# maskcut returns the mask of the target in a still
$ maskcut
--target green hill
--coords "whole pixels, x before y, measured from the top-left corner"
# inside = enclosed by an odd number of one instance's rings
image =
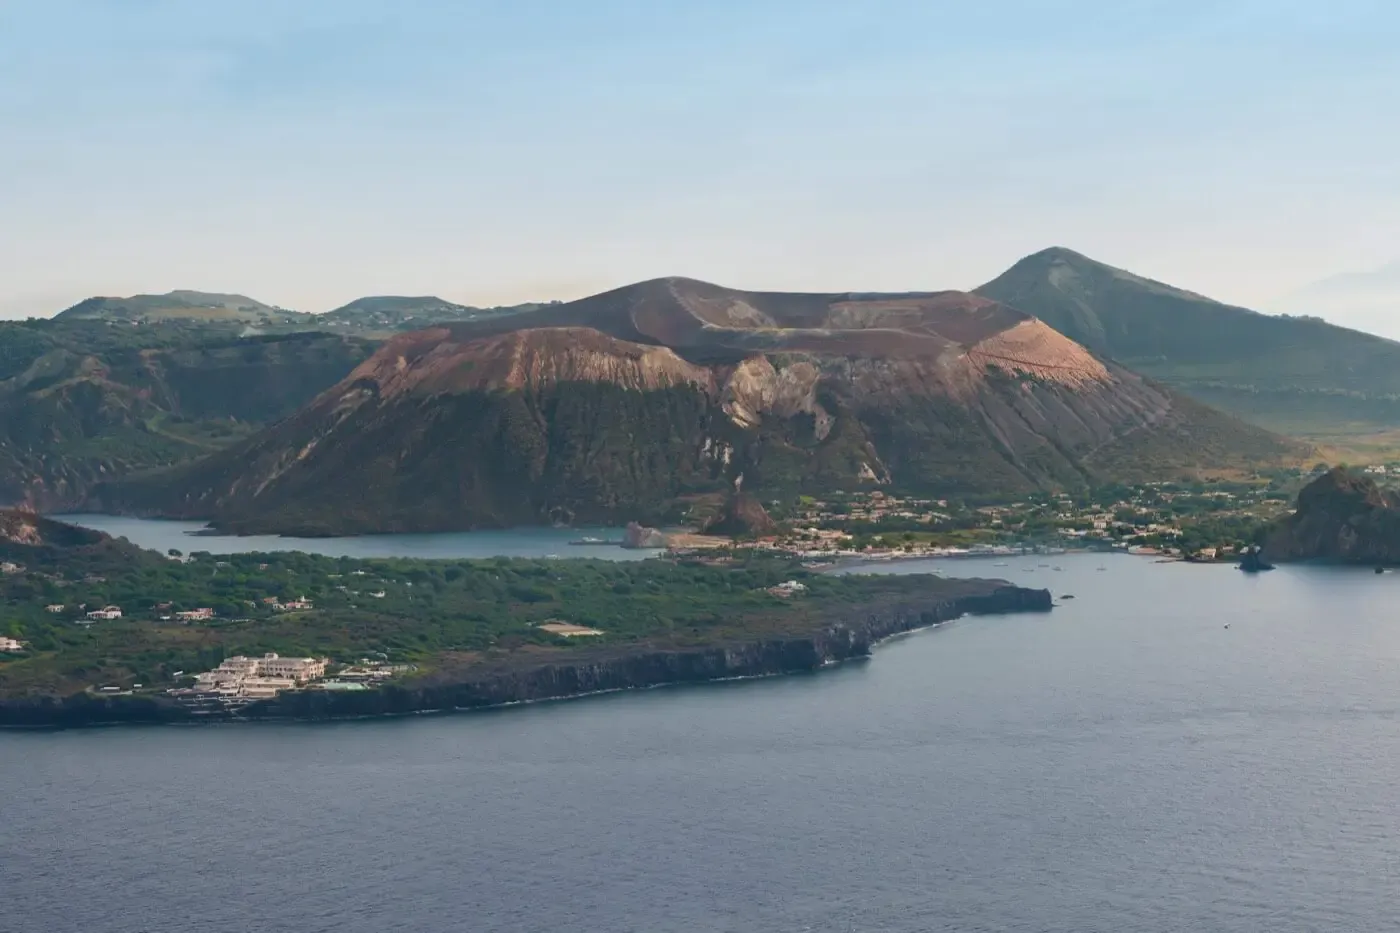
[[[175,319],[224,320],[277,323],[306,319],[308,315],[275,307],[243,295],[204,292],[191,290],[177,290],[162,294],[142,294],[126,297],[91,297],[59,313],[55,318],[67,320],[87,319],[143,322]]]
[[[134,328],[102,320],[0,322],[0,504],[24,504],[47,510],[80,506],[95,483],[133,472],[178,463],[234,443],[262,424],[280,419],[349,372],[372,351],[374,345],[361,339],[314,332],[240,338],[241,325],[168,321]]]
[[[437,324],[480,320],[532,310],[543,307],[540,303],[484,308],[457,304],[434,296],[366,296],[314,317],[315,327],[339,331],[393,332],[411,330]]]
[[[1306,317],[1274,316],[1226,304],[1100,263],[1067,249],[1056,247],[1028,256],[975,292],[1033,315],[1093,351],[1221,409],[1274,430],[1317,439],[1400,427],[1400,343]]]

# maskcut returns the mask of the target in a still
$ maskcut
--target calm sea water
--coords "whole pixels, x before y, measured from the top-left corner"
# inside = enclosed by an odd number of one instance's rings
[[[622,539],[622,528],[558,528],[542,527],[451,533],[370,535],[349,537],[305,538],[273,536],[192,535],[207,526],[201,522],[142,519],[98,514],[53,515],[58,520],[99,530],[162,553],[174,548],[183,552],[202,551],[218,554],[254,552],[299,551],[335,557],[374,558],[398,557],[439,559],[482,558],[496,556],[527,557],[596,558],[614,560],[636,560],[655,555],[656,551],[627,549],[611,546],[573,546],[568,543],[590,537],[611,541]]]
[[[632,693],[465,715],[337,724],[176,727],[0,735],[0,929],[26,931],[386,933],[390,931],[1047,931],[1276,933],[1396,930],[1400,884],[1400,576],[1291,568],[1252,578],[1227,567],[1160,566],[1143,559],[1059,556],[994,567],[986,562],[942,562],[945,573],[996,575],[1078,596],[1049,615],[975,618],[890,641],[868,661],[808,676]]]

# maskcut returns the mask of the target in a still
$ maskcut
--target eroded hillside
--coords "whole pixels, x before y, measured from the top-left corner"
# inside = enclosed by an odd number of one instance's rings
[[[860,483],[889,483],[953,495],[1084,484],[1106,470],[1116,476],[1226,465],[1294,453],[1289,443],[1194,405],[1098,357],[1037,319],[985,298],[952,292],[900,295],[758,293],[737,291],[685,279],[661,279],[499,320],[444,325],[398,337],[295,415],[247,440],[155,481],[112,486],[105,493],[114,508],[212,519],[232,529],[315,532],[442,529],[547,521],[615,520],[664,515],[679,496],[724,489],[742,474],[746,488],[774,495]],[[1151,463],[1135,464],[1135,451],[1151,449]]]

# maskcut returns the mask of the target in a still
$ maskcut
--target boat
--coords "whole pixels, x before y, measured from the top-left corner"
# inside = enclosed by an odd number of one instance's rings
[[[994,566],[999,567],[1004,567],[1009,566],[1008,562],[1004,561],[999,561],[994,564]]]
[[[1076,598],[1073,594],[1064,594],[1059,598],[1062,600],[1072,600]]]
[[[575,546],[621,546],[623,542],[620,540],[609,540],[601,538],[586,536],[577,540],[569,541],[568,544]]]
[[[1374,571],[1377,574],[1385,574],[1385,567],[1377,566]]]

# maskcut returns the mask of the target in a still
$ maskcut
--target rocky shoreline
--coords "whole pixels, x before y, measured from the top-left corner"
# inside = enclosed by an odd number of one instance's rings
[[[873,610],[867,614],[805,632],[776,634],[756,640],[693,648],[609,647],[571,651],[568,656],[545,660],[514,655],[472,662],[455,670],[447,666],[414,681],[358,692],[297,691],[241,708],[236,715],[199,715],[165,697],[108,697],[83,694],[66,697],[0,699],[0,728],[57,728],[117,724],[244,720],[331,720],[482,709],[527,702],[563,699],[607,692],[806,672],[869,655],[874,645],[886,638],[969,615],[1050,611],[1053,602],[1049,590],[1019,587],[1000,580],[939,581],[940,588],[952,590],[936,597]]]

